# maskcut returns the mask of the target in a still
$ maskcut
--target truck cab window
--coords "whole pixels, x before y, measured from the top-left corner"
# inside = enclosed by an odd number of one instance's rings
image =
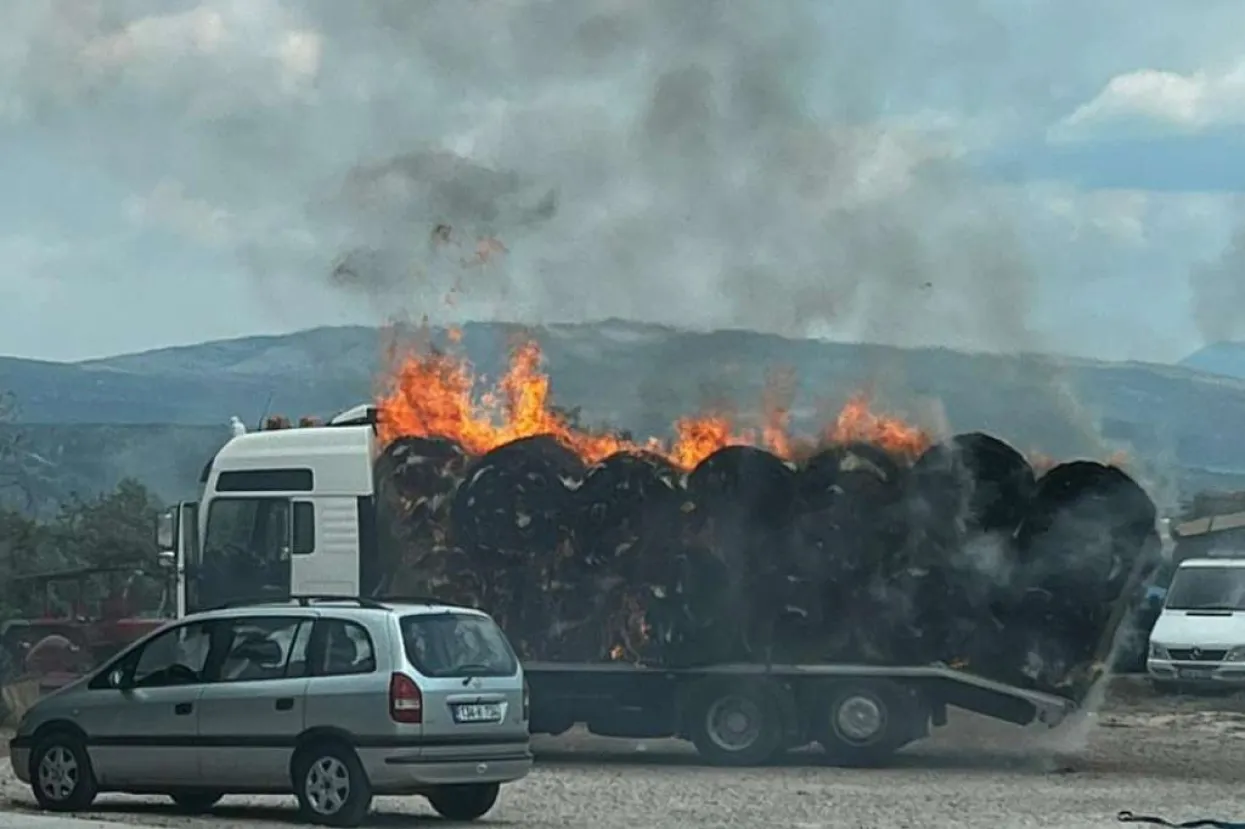
[[[288,594],[291,523],[290,502],[287,498],[263,497],[218,498],[210,503],[200,565],[197,569],[196,609],[218,605],[225,600],[272,597]],[[245,585],[250,596],[239,595],[238,585]]]

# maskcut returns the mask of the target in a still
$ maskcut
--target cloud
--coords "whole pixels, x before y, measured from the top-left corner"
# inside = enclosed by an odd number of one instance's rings
[[[1124,181],[1105,194],[1029,181],[990,181],[967,153],[1034,135],[1100,90],[1104,79],[1159,58],[1151,44],[1196,54],[1189,32],[1234,30],[1220,19],[1237,6],[1208,0],[1221,25],[1173,24],[1156,39],[1131,2],[1109,0],[1087,7],[1052,4],[1019,15],[1003,0],[879,4],[608,0],[467,3],[462,0],[195,0],[77,0],[71,3],[21,5],[0,41],[0,117],[16,119],[8,141],[55,172],[30,185],[46,192],[74,186],[73,199],[47,198],[52,239],[123,238],[75,267],[92,276],[103,266],[136,295],[140,281],[175,273],[192,312],[182,320],[183,337],[215,336],[235,320],[239,283],[251,288],[249,317],[285,327],[334,320],[345,311],[375,320],[392,313],[544,321],[621,316],[700,327],[731,325],[796,334],[812,331],[901,343],[934,343],[999,350],[1101,348],[1117,341],[1092,333],[1050,341],[1045,308],[1074,294],[1090,271],[1108,271],[1113,257],[1136,257],[1142,276],[1184,279],[1154,252],[1164,210]],[[231,284],[226,301],[196,279]]]
[[[1245,125],[1245,62],[1221,71],[1201,70],[1187,74],[1153,69],[1142,69],[1115,75],[1095,97],[1077,108],[1052,129],[1050,136],[1056,140],[1071,141],[1130,133],[1193,133],[1212,128]]]
[[[126,217],[140,226],[152,226],[166,230],[206,245],[221,245],[236,240],[232,216],[228,210],[205,201],[188,196],[182,183],[166,179],[161,181],[149,193],[130,197],[125,206]]]
[[[128,0],[78,0],[70,3],[28,5],[13,16],[13,28],[0,47],[0,113],[13,121],[44,118],[80,107],[134,107],[153,109],[172,103],[192,118],[203,119],[312,94],[321,67],[322,35],[306,27],[277,0],[208,0],[196,5]],[[146,101],[134,101],[136,95],[148,96]]]

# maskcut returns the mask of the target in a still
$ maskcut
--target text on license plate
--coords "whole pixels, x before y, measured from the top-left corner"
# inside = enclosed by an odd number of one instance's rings
[[[1213,677],[1213,670],[1201,668],[1183,668],[1179,670],[1179,674],[1182,678],[1193,679],[1209,679]]]
[[[501,705],[497,703],[475,703],[473,704],[458,704],[453,707],[453,714],[455,722],[462,723],[484,723],[497,722],[501,720]]]

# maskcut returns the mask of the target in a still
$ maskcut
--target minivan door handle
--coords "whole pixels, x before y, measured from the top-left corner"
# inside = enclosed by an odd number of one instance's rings
[[[193,710],[193,704],[189,702],[182,703],[175,704],[174,711],[175,715],[182,716],[191,714]]]
[[[275,702],[274,708],[279,711],[288,711],[293,709],[295,700],[292,698],[278,698]]]

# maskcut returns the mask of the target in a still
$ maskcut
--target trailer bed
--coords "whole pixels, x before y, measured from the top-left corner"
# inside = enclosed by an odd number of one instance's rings
[[[597,735],[630,738],[681,737],[692,740],[711,763],[749,764],[770,759],[782,748],[816,742],[844,757],[849,764],[882,759],[904,745],[927,735],[931,726],[945,725],[948,705],[1020,725],[1037,721],[1054,728],[1079,706],[1073,699],[992,680],[942,665],[892,666],[853,664],[726,663],[674,668],[622,662],[578,663],[535,661],[523,664],[531,689],[533,733],[558,734],[580,723]],[[716,710],[726,704],[734,717],[759,721],[748,728],[782,732],[763,741],[763,745],[732,750],[713,721]],[[854,717],[856,726],[874,722],[876,734],[853,740],[849,720]]]

